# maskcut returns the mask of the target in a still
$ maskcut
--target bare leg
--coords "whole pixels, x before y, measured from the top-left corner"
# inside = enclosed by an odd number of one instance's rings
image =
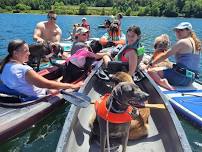
[[[168,79],[163,78],[163,74],[162,71],[152,71],[148,70],[148,73],[156,83],[165,88],[169,90],[175,90],[175,88],[169,84],[170,83],[166,80]]]
[[[122,152],[126,152],[127,145],[128,141],[129,133],[129,128],[131,127],[128,127],[128,130],[124,137],[122,137]]]
[[[106,56],[103,56],[103,61],[106,68],[107,66],[109,61],[111,61],[110,57],[108,55],[104,55]]]

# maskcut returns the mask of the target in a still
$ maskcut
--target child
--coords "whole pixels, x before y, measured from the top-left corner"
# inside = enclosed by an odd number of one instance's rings
[[[99,41],[94,40],[90,43],[90,47],[87,46],[80,49],[74,54],[66,60],[66,64],[63,71],[63,79],[60,81],[65,82],[72,82],[79,79],[82,75],[84,75],[88,73],[92,63],[97,59],[101,59],[104,56],[109,54],[107,53],[99,53],[99,52],[102,48],[101,43],[100,45]]]
[[[169,36],[167,34],[163,34],[155,38],[154,45],[154,52],[151,58],[145,59],[144,59],[143,63],[145,64],[141,64],[142,69],[143,68],[147,65],[149,65],[152,61],[153,60],[157,58],[157,57],[162,55],[166,52],[168,51],[170,44]],[[172,67],[172,63],[168,60],[170,59],[168,59],[164,60],[164,61],[160,63],[155,65],[149,68],[154,70],[154,68],[157,69],[170,68]]]

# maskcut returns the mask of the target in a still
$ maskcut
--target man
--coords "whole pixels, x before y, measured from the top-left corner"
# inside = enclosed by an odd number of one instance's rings
[[[80,28],[77,28],[75,36],[78,38],[76,40],[73,44],[71,50],[71,55],[73,55],[77,51],[82,48],[85,47],[86,47],[87,44],[84,42],[86,42],[88,38],[88,34],[89,30],[83,27],[78,27]]]
[[[90,25],[88,23],[86,18],[84,17],[82,18],[82,22],[81,26],[84,27],[90,31]]]
[[[49,41],[56,44],[57,43],[59,43],[61,38],[62,32],[60,28],[56,23],[57,16],[55,12],[53,11],[49,11],[47,16],[48,20],[49,21],[45,21],[39,22],[36,26],[36,27],[34,31],[33,38],[35,40],[39,43],[41,43]]]
[[[82,21],[81,27],[83,27],[87,29],[88,29],[88,35],[87,39],[89,39],[90,33],[90,27],[89,23],[88,23],[86,18],[84,17],[83,16]]]

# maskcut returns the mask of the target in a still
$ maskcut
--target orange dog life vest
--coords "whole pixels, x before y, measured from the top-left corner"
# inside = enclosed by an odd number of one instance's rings
[[[111,123],[127,123],[131,121],[132,120],[133,120],[131,115],[130,115],[132,112],[132,108],[130,105],[124,113],[118,113],[120,114],[110,112],[109,110],[109,113],[106,107],[106,104],[110,96],[110,94],[105,94],[105,95],[101,97],[100,101],[96,101],[95,106],[96,114],[102,118],[107,121],[107,120]]]

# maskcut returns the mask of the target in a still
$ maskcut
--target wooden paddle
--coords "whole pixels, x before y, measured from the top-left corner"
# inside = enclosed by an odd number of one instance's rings
[[[163,104],[144,104],[144,108],[153,108],[162,109],[166,109],[165,105]]]
[[[83,93],[77,92],[68,92],[63,90],[62,89],[60,93],[63,94],[64,99],[69,102],[79,107],[85,108],[89,106],[91,104],[95,104],[95,102],[91,102],[91,98]],[[162,109],[166,109],[165,105],[163,104],[145,104],[143,105],[139,105],[138,108],[151,108]]]

